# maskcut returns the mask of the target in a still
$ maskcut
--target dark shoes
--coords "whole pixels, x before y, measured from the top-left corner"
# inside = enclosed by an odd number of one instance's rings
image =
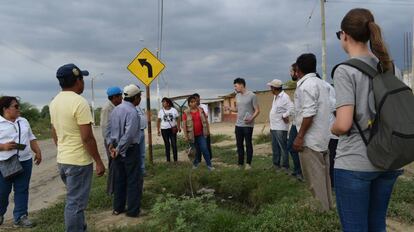
[[[23,215],[25,216],[20,217],[18,221],[14,222],[14,227],[21,228],[31,228],[35,226],[35,224],[28,219],[27,215]]]

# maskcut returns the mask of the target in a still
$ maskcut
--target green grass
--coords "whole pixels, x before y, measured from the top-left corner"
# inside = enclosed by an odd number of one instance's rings
[[[232,138],[231,136],[223,134],[213,134],[210,136],[211,142],[211,144],[213,144],[228,140],[231,140]]]
[[[258,144],[271,143],[271,137],[270,133],[262,133],[258,135],[253,138],[253,142],[254,144]]]
[[[401,221],[411,223],[409,224],[414,224],[414,179],[411,178],[410,180],[399,178],[395,186],[392,194],[389,208],[388,213],[389,216],[397,218]]]
[[[241,170],[235,167],[225,167],[217,165],[215,171],[209,172],[203,162],[198,169],[193,170],[190,162],[166,163],[157,163],[153,165],[147,165],[147,174],[144,194],[142,201],[142,207],[148,214],[143,223],[138,225],[113,229],[113,231],[144,231],[148,232],[177,231],[225,231],[307,231],[340,231],[340,225],[335,209],[325,213],[320,213],[315,210],[314,201],[305,184],[283,173],[277,173],[268,168],[271,164],[271,156],[255,156],[253,160],[253,167],[250,171]],[[392,217],[404,223],[414,224],[414,179],[399,179],[395,187],[388,213]],[[104,211],[111,210],[111,198],[105,194],[106,177],[102,178],[94,178],[87,213],[91,232],[95,230],[91,215]],[[42,210],[33,216],[38,225],[33,231],[63,231],[63,211],[64,203],[62,202]],[[215,160],[228,164],[237,164],[237,155],[232,146],[221,147],[213,146]],[[208,195],[197,193],[201,188],[214,189],[214,195]],[[164,145],[155,145],[154,150],[164,155]]]

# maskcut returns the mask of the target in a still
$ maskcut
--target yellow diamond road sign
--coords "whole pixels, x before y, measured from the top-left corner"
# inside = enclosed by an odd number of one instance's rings
[[[128,70],[147,86],[151,85],[150,84],[161,72],[164,68],[166,66],[152,54],[148,49],[144,48],[132,61],[128,66]]]

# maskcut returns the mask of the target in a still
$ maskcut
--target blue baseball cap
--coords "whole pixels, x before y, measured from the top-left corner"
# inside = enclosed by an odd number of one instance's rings
[[[108,97],[109,97],[117,95],[121,95],[122,93],[122,89],[119,87],[109,87],[106,92]]]
[[[86,70],[81,70],[75,65],[71,63],[70,64],[66,64],[58,68],[56,75],[57,78],[60,79],[68,79],[84,77],[89,75],[89,72]]]

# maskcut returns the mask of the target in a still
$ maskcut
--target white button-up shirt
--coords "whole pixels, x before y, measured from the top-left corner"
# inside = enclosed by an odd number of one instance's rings
[[[0,115],[0,144],[4,144],[13,141],[19,144],[19,130],[18,121],[20,125],[21,136],[20,134],[20,144],[25,144],[27,148],[19,151],[19,160],[24,161],[28,160],[32,158],[30,147],[30,141],[37,139],[32,132],[29,122],[23,117],[19,117],[13,122],[7,120]],[[0,151],[0,160],[6,160],[15,154],[17,154],[17,149],[7,151]]]
[[[329,119],[330,113],[331,115],[329,93],[327,87],[323,80],[318,78],[315,73],[309,73],[300,79],[297,83],[297,88],[295,92],[295,120],[298,132],[299,131],[303,120],[303,118],[312,117],[313,115],[313,122],[304,137],[304,145],[316,151],[321,152],[327,150],[330,137]]]
[[[288,129],[289,123],[284,123],[283,118],[289,117],[293,111],[294,107],[294,106],[288,95],[283,91],[282,91],[276,96],[274,96],[272,107],[269,113],[270,129],[273,130],[280,130],[287,131]]]

